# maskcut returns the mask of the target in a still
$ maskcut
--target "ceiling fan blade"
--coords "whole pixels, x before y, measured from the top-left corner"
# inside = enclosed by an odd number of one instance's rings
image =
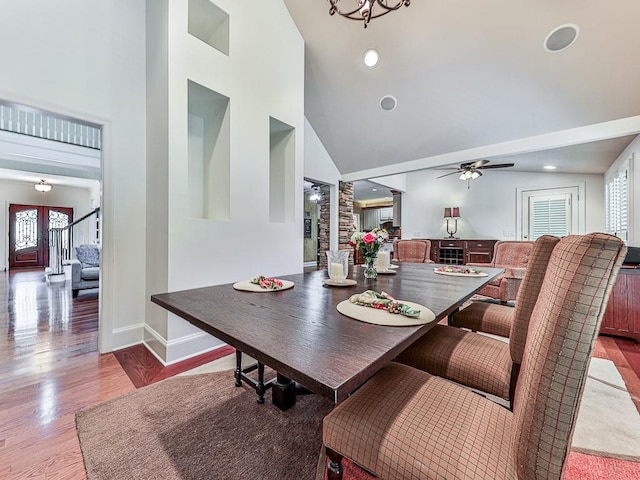
[[[478,167],[476,168],[483,169],[489,169],[502,168],[513,167],[514,165],[514,163],[507,163],[505,164],[501,164],[487,165]]]
[[[455,171],[461,170],[457,167],[435,167],[432,169],[437,170],[457,170]]]
[[[436,179],[442,178],[453,174],[457,174],[460,172],[457,170],[452,172],[436,177]]]
[[[480,168],[489,163],[489,160],[484,159],[474,162],[470,162],[461,164],[460,168],[463,169],[469,169]]]

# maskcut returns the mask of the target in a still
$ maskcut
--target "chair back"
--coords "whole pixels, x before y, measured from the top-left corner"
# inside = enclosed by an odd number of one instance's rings
[[[497,241],[494,247],[494,253],[492,263],[496,266],[506,266],[514,268],[523,268],[527,267],[532,249],[535,242],[531,241]]]
[[[429,256],[431,248],[431,242],[428,240],[399,240],[397,239],[393,241],[394,257],[397,261],[404,262],[423,263],[430,260]]]
[[[619,238],[601,233],[593,233],[588,235],[564,237],[554,248],[531,319],[518,383],[516,388],[511,446],[518,480],[558,479],[562,477],[593,348],[609,295],[627,249]]]
[[[510,335],[509,345],[512,361],[516,364],[521,364],[527,337],[531,315],[536,304],[552,252],[560,239],[549,235],[545,235],[538,238],[533,245],[529,257],[525,274],[517,294],[513,319]]]

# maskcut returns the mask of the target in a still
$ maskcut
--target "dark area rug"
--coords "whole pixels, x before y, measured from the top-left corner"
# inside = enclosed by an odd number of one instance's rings
[[[322,440],[322,418],[333,408],[330,401],[317,395],[298,395],[295,407],[283,412],[270,404],[270,393],[262,406],[256,402],[255,392],[247,386],[235,387],[232,371],[215,373],[171,378],[77,413],[76,424],[89,480],[140,479],[184,479],[188,480],[215,479],[288,479],[295,480],[314,479]]]

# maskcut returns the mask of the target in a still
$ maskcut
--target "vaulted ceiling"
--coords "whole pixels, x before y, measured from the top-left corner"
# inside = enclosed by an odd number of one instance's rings
[[[495,163],[515,162],[515,170],[540,171],[544,163],[554,162],[560,171],[602,174],[640,130],[640,27],[640,3],[636,0],[615,0],[611,2],[585,2],[581,0],[503,0],[411,1],[411,5],[372,21],[365,30],[362,23],[330,14],[328,0],[284,0],[306,43],[305,114],[345,179],[352,180],[489,158]],[[546,37],[554,28],[568,23],[579,27],[577,42],[562,52],[551,53],[542,48]],[[370,69],[362,63],[363,52],[372,47],[380,53],[380,65]],[[397,107],[391,111],[382,110],[379,102],[385,94],[397,98]],[[357,0],[340,0],[344,10],[355,5]]]

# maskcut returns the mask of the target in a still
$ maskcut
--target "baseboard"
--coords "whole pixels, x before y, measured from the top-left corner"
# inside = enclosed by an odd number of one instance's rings
[[[208,352],[225,345],[225,343],[205,332],[199,332],[184,336],[177,339],[167,340],[151,327],[144,324],[144,338],[143,342],[153,355],[165,366],[180,362],[185,360]]]
[[[112,330],[112,339],[113,351],[118,350],[142,343],[144,336],[144,329],[145,325],[142,323],[133,325]]]

